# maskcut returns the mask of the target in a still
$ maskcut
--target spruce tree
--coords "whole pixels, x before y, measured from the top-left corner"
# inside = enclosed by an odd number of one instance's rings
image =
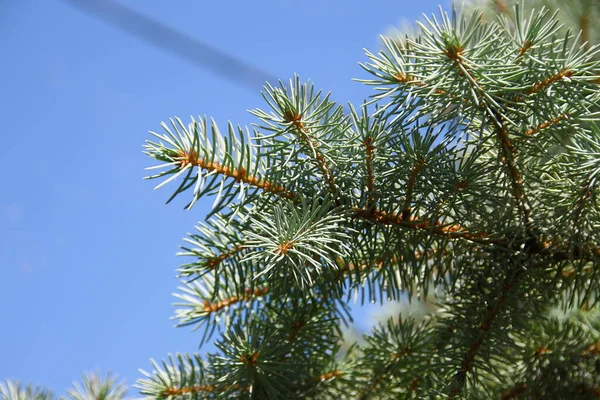
[[[485,18],[478,12],[427,17],[414,37],[383,38],[385,49],[361,64],[371,77],[360,82],[375,87],[375,94],[362,105],[344,107],[296,76],[288,83],[264,87],[265,110],[253,110],[258,122],[251,129],[230,124],[221,129],[213,119],[172,120],[144,146],[146,154],[158,162],[160,185],[175,185],[169,200],[186,195],[188,210],[203,196],[214,196],[213,208],[187,239],[180,254],[190,258],[178,271],[183,281],[176,315],[180,324],[202,331],[201,344],[216,337],[217,353],[169,356],[137,383],[142,394],[152,398],[385,399],[600,398],[600,316],[597,305],[600,282],[600,225],[598,182],[600,177],[599,74],[598,50],[575,33],[563,33],[555,15],[543,10],[525,14],[519,6],[495,19]],[[349,321],[349,301],[384,303],[402,298],[435,302],[437,310],[421,320],[404,315],[386,321],[365,337],[365,343],[340,352],[341,325]]]

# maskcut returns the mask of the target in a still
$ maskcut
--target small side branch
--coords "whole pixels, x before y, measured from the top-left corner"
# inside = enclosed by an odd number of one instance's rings
[[[509,15],[510,15],[511,11],[511,9],[506,0],[493,0],[493,3],[496,10],[498,14]]]
[[[531,87],[526,90],[526,94],[534,94],[542,90],[556,82],[561,80],[566,77],[567,78],[573,75],[575,71],[568,69],[564,69],[558,73],[548,77],[548,78],[535,84]]]
[[[595,187],[592,180],[592,182],[590,182],[583,188],[580,199],[577,203],[574,214],[574,224],[575,230],[580,225],[583,217],[585,208],[588,203],[594,194]]]
[[[392,367],[393,367],[394,363],[392,362],[380,373],[378,377],[374,378],[368,386],[364,389],[359,397],[359,400],[365,400],[369,399],[374,390],[382,383],[384,379],[389,379],[388,374]]]
[[[407,184],[406,192],[406,196],[402,213],[402,220],[409,220],[411,215],[411,207],[413,191],[417,176],[420,171],[425,163],[425,159],[422,157],[412,166]]]
[[[448,256],[452,253],[446,249],[435,248],[430,251],[415,251],[414,256],[407,260],[402,256],[393,255],[387,259],[382,257],[375,257],[374,259],[356,263],[346,262],[343,258],[339,257],[336,261],[339,268],[334,275],[335,279],[344,279],[351,274],[363,275],[379,271],[383,268],[401,268],[401,264],[404,262],[410,262],[424,260],[428,259],[433,256],[440,254],[444,256]]]
[[[407,74],[403,74],[398,73],[398,74],[393,75],[397,82],[405,85],[410,87],[411,86],[423,88],[427,88],[428,86],[427,84],[421,81],[416,80],[411,76]],[[460,98],[462,103],[467,104],[468,100],[459,96],[450,93],[442,89],[437,88],[433,90],[433,93],[440,95],[447,95],[454,99]]]
[[[294,322],[291,327],[291,331],[289,335],[288,339],[290,343],[294,343],[299,333],[306,325],[307,324],[303,321],[298,320]]]
[[[443,224],[440,220],[432,224],[429,219],[411,217],[404,219],[401,214],[390,213],[377,209],[369,209],[351,208],[354,217],[385,225],[393,225],[402,227],[406,229],[422,231],[435,235],[453,239],[463,239],[474,243],[488,246],[492,245],[509,250],[531,254],[537,254],[546,253],[548,261],[555,262],[569,260],[573,261],[582,260],[593,262],[598,262],[600,257],[600,246],[572,246],[568,243],[564,244],[544,242],[528,246],[525,249],[520,245],[528,239],[523,237],[521,241],[507,238],[498,237],[494,238],[489,236],[486,232],[472,232],[459,224]],[[352,265],[353,270],[357,267]]]
[[[525,131],[524,134],[528,136],[532,136],[549,127],[557,124],[561,121],[570,117],[566,114],[563,114],[542,123]]]
[[[564,261],[568,260],[572,261],[576,261],[580,260],[597,263],[600,259],[600,246],[594,245],[582,245],[572,246],[568,242],[552,252],[550,258],[554,261]]]
[[[434,215],[439,215],[443,211],[443,207],[447,204],[447,202],[451,199],[459,192],[465,189],[469,185],[469,181],[465,179],[459,181],[452,186],[452,189],[443,194],[436,202],[435,213]]]
[[[208,171],[213,171],[217,173],[233,179],[238,182],[242,182],[261,189],[272,194],[281,196],[288,199],[295,199],[295,194],[287,190],[282,186],[256,176],[250,174],[243,168],[232,168],[219,164],[221,163],[208,161],[198,156],[195,150],[191,150],[186,152],[181,152],[178,157],[181,169],[191,164]]]
[[[359,397],[360,400],[366,400],[377,396],[371,396],[376,389],[385,381],[383,380],[389,379],[390,373],[400,359],[410,354],[412,352],[407,346],[398,353],[392,354],[391,359],[389,363],[384,370],[379,373],[377,377],[373,377],[370,383],[362,392]],[[418,390],[419,386],[419,377],[411,380],[407,389],[412,392]]]
[[[250,391],[250,386],[243,387],[239,385],[226,385],[222,386],[210,385],[194,385],[196,386],[184,387],[180,388],[174,387],[170,387],[166,389],[162,392],[163,397],[189,395],[202,392],[207,393],[220,393],[231,390],[246,392]]]
[[[501,398],[503,400],[511,400],[517,398],[528,389],[529,385],[525,382],[520,382],[513,385],[512,387],[505,390]],[[600,353],[600,342],[595,342],[586,346],[581,350],[571,353],[571,356],[590,356],[597,357]],[[553,351],[549,346],[542,346],[536,353],[539,358],[544,354]],[[587,388],[594,397],[600,397],[600,387],[595,387]]]
[[[466,375],[472,371],[477,354],[485,340],[488,338],[491,326],[495,321],[512,290],[518,282],[523,272],[519,271],[509,280],[504,285],[502,291],[495,304],[494,307],[490,308],[485,319],[480,325],[478,334],[468,350],[462,363],[460,369],[455,376],[451,386],[452,388],[448,396],[448,400],[453,400],[462,390],[466,382]]]
[[[517,168],[515,160],[515,149],[509,138],[509,133],[502,116],[499,112],[490,107],[485,107],[485,111],[494,122],[496,126],[496,132],[500,148],[502,162],[506,165],[511,182],[514,196],[518,207],[522,215],[528,234],[532,228],[532,224],[529,206],[523,188],[523,183],[522,178]],[[473,89],[480,101],[484,101],[486,97],[485,92],[471,72],[463,55],[463,48],[453,43],[448,45],[446,52],[447,57],[453,61],[457,67],[460,76],[464,76]],[[574,72],[564,71],[565,72],[549,78],[543,82],[537,84],[531,89],[531,93],[535,92],[552,83]]]
[[[536,83],[532,86],[526,89],[524,92],[527,95],[531,95],[537,93],[542,90],[556,82],[561,80],[566,77],[567,78],[574,75],[575,71],[568,69],[564,69],[558,73],[551,76],[547,78],[542,81]],[[520,94],[515,96],[515,101],[519,102],[522,98]]]
[[[231,257],[235,255],[245,249],[243,246],[235,246],[230,250],[213,257],[207,258],[205,262],[206,267],[212,270],[218,267],[222,262]]]
[[[372,166],[374,155],[375,148],[373,145],[373,139],[369,136],[364,139],[363,143],[365,147],[365,152],[366,156],[365,161],[366,166],[367,182],[368,200],[367,205],[367,209],[374,205],[375,201],[374,184],[374,178]]]
[[[520,47],[519,52],[517,58],[519,62],[520,60],[531,47],[532,46],[532,42],[528,40],[527,40],[523,42],[523,43]]]
[[[260,297],[265,295],[270,289],[266,286],[262,288],[258,288],[254,290],[246,289],[245,294],[243,295],[232,296],[226,299],[213,303],[205,300],[203,306],[203,311],[209,314],[217,312],[224,308],[243,301],[248,301],[256,297]]]
[[[511,184],[513,196],[520,211],[527,231],[529,231],[533,228],[530,208],[524,190],[522,177],[516,165],[515,155],[516,151],[509,137],[509,133],[504,123],[502,116],[494,112],[493,116],[496,121],[496,134],[500,148],[501,161],[506,165]]]
[[[528,385],[525,383],[518,383],[511,388],[504,392],[504,393],[501,398],[503,400],[510,400],[516,398],[520,395],[527,389]]]
[[[328,381],[341,378],[344,374],[342,371],[338,370],[332,370],[334,371],[327,372],[320,375],[315,378],[315,381],[319,382]]]
[[[328,164],[325,158],[318,148],[317,142],[311,138],[307,129],[302,121],[302,115],[289,110],[285,112],[284,117],[285,122],[291,123],[295,131],[298,135],[305,146],[312,150],[315,160],[320,171],[325,178],[332,194],[336,194],[337,190],[333,173]]]
[[[354,208],[352,210],[356,218],[361,218],[386,225],[395,225],[414,230],[423,230],[438,235],[453,238],[460,238],[469,240],[475,242],[493,244],[493,240],[486,240],[487,236],[484,232],[476,233],[468,232],[465,228],[458,224],[453,224],[445,225],[438,223],[432,225],[430,221],[425,219],[418,219],[413,217],[405,218],[400,214],[389,213],[376,209],[370,210]]]
[[[225,385],[221,386],[215,385],[193,385],[195,386],[181,387],[169,387],[165,389],[161,393],[163,397],[190,395],[197,393],[222,393],[228,391],[249,392],[252,386],[230,385]],[[313,382],[318,383],[329,381],[343,377],[344,373],[339,370],[333,370],[314,377]],[[257,353],[253,353],[250,357],[244,357],[244,360],[248,361],[252,361],[252,356],[256,357]]]

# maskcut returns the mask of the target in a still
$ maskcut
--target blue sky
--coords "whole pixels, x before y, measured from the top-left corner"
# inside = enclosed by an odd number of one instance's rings
[[[0,1],[1,90],[0,203],[0,380],[11,378],[38,383],[62,394],[85,370],[113,371],[132,385],[140,376],[137,368],[150,369],[149,358],[164,359],[168,353],[197,351],[199,336],[186,328],[174,329],[172,295],[178,285],[174,270],[184,260],[174,257],[182,238],[207,211],[213,199],[202,201],[190,212],[182,210],[185,199],[165,206],[170,187],[153,192],[154,182],[143,181],[144,168],[152,164],[141,148],[149,130],[159,130],[160,122],[174,116],[209,115],[224,127],[228,119],[243,125],[255,121],[245,110],[265,106],[259,92],[253,92],[75,9],[63,0]],[[359,103],[371,91],[350,79],[366,76],[356,62],[366,60],[362,48],[379,49],[378,35],[405,20],[413,20],[437,10],[438,0],[406,1],[279,1],[211,2],[196,0],[120,0],[124,4],[179,31],[237,57],[284,80],[296,73],[315,82],[316,86],[332,92],[335,100]]]

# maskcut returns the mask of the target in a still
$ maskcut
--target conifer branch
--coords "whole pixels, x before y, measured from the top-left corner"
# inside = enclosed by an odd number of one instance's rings
[[[504,284],[501,292],[493,307],[490,307],[486,317],[479,325],[479,332],[471,344],[461,364],[460,369],[454,376],[450,391],[447,400],[453,400],[462,390],[466,382],[466,378],[473,368],[477,355],[482,345],[489,335],[491,328],[502,309],[510,293],[524,273],[523,270],[517,270],[509,280]]]
[[[373,271],[377,272],[383,268],[389,267],[396,268],[400,268],[402,262],[410,262],[426,260],[433,255],[440,253],[445,256],[452,254],[450,251],[444,248],[445,249],[435,249],[428,251],[415,251],[413,256],[407,258],[403,255],[394,255],[388,259],[381,257],[376,257],[371,260],[360,262],[349,262],[341,258],[336,259],[339,269],[335,275],[335,279],[340,280],[344,279],[351,274],[362,274],[366,272],[367,274]]]
[[[565,356],[566,360],[575,356],[579,356],[586,357],[586,356],[597,357],[600,353],[600,340],[587,345],[577,351],[571,352]],[[502,400],[509,400],[516,399],[528,389],[530,385],[526,382],[520,382],[515,384],[510,388],[502,391]],[[580,386],[577,390],[578,393],[585,394],[589,394],[595,398],[600,398],[600,386],[596,385],[595,387],[590,387]],[[536,357],[539,359],[545,354],[554,352],[551,346],[541,346],[536,352]],[[539,381],[542,377],[538,375],[535,379]]]
[[[395,225],[414,230],[420,230],[432,233],[441,236],[457,239],[465,239],[476,243],[487,244],[502,243],[499,241],[497,242],[493,239],[487,239],[487,234],[483,232],[470,232],[459,224],[449,224],[445,225],[438,221],[438,222],[432,225],[428,219],[412,217],[404,218],[402,214],[389,213],[378,209],[369,210],[356,208],[353,208],[352,211],[355,217],[361,218],[386,225]]]
[[[538,82],[529,88],[524,91],[528,94],[534,94],[542,90],[556,82],[563,80],[564,78],[568,78],[574,75],[575,71],[569,68],[566,68],[555,74],[548,77],[542,81]]]
[[[409,178],[406,187],[406,192],[404,205],[403,210],[401,216],[403,220],[410,220],[411,214],[411,206],[413,193],[413,189],[416,181],[417,176],[425,163],[425,159],[422,157],[411,167]]]
[[[528,136],[532,136],[547,128],[560,123],[560,121],[570,118],[568,114],[563,114],[549,120],[539,124],[536,126],[526,130],[524,134]]]
[[[240,312],[243,303],[249,303],[251,307],[260,298],[270,294],[271,288],[265,285],[258,287],[254,286],[253,282],[241,283],[239,277],[232,277],[226,282],[215,278],[214,274],[205,274],[200,279],[185,283],[185,286],[179,288],[181,292],[173,294],[182,301],[174,304],[182,308],[176,309],[175,318],[179,320],[178,327],[194,325],[194,330],[203,327],[204,333],[201,340],[201,344],[212,335],[216,327],[215,323],[225,314],[233,315]]]
[[[575,245],[571,243],[567,243],[560,246],[557,246],[556,249],[551,251],[550,258],[556,261],[566,261],[564,260],[579,261],[598,262],[600,255],[600,246],[595,245]],[[552,247],[546,243],[542,246],[544,250]]]
[[[210,172],[215,172],[226,177],[231,178],[237,182],[242,182],[263,190],[272,194],[280,196],[287,199],[295,199],[295,194],[285,189],[284,187],[260,177],[249,174],[244,168],[231,168],[214,161],[209,161],[198,156],[197,152],[193,149],[190,150],[180,152],[176,157],[179,161],[179,166],[180,170],[185,169],[188,165],[192,165]]]
[[[523,187],[523,180],[516,164],[515,155],[516,151],[509,137],[509,132],[505,124],[503,117],[498,113],[492,111],[492,115],[495,121],[496,133],[500,148],[501,160],[506,165],[512,188],[512,193],[518,208],[521,214],[527,231],[531,236],[532,224],[530,207]]]
[[[397,73],[392,76],[395,78],[396,82],[402,84],[408,88],[413,87],[428,89],[430,85],[418,80],[407,74]],[[434,94],[443,95],[447,95],[453,99],[459,99],[463,104],[467,104],[468,102],[467,98],[462,98],[443,89],[438,88],[434,88],[433,91]]]
[[[443,206],[454,196],[459,192],[462,191],[468,187],[469,183],[467,179],[463,179],[452,185],[451,190],[447,191],[435,202],[436,204],[435,211],[434,215],[438,215],[444,211]]]
[[[169,387],[163,390],[161,395],[165,397],[175,396],[192,395],[196,393],[206,392],[207,393],[219,393],[226,392],[232,390],[246,392],[250,391],[251,387],[249,386],[243,387],[239,385],[226,385],[222,386],[212,385],[193,385],[195,386],[181,387]]]
[[[389,318],[384,326],[381,322],[365,339],[369,345],[365,349],[361,363],[364,370],[370,375],[370,379],[365,383],[356,397],[360,399],[377,398],[387,388],[399,387],[410,392],[418,391],[422,379],[427,380],[426,373],[431,355],[434,350],[429,334],[433,332],[427,319],[417,324],[413,317],[403,318],[401,314],[396,318]],[[417,360],[426,361],[426,365],[413,363]]]
[[[592,266],[586,266],[582,268],[579,271],[574,268],[562,270],[561,273],[562,277],[567,278],[571,278],[575,277],[578,273],[580,274],[584,274],[589,273],[594,271],[594,267]]]
[[[319,169],[325,178],[331,192],[334,196],[337,191],[333,173],[328,164],[325,158],[319,149],[316,140],[312,139],[306,126],[302,121],[302,115],[289,109],[284,112],[283,116],[286,123],[291,123],[294,128],[294,130],[305,146],[312,151],[316,162]]]
[[[511,388],[503,392],[501,399],[504,400],[510,400],[516,398],[522,394],[524,392],[525,392],[528,386],[526,383],[518,383]]]
[[[518,398],[528,389],[529,385],[523,382],[515,385],[510,389],[506,390],[502,395],[501,400],[510,400]],[[592,398],[600,398],[600,387],[596,386],[597,387],[575,386],[575,392],[581,395],[588,395]]]
[[[574,218],[574,226],[576,230],[581,223],[581,219],[584,213],[584,209],[594,194],[595,185],[592,179],[584,188],[583,186],[580,197],[575,207],[574,215],[573,220]]]
[[[378,376],[373,378],[367,387],[364,388],[358,398],[360,400],[366,400],[372,398],[373,394],[376,390],[385,380],[390,378],[390,372],[394,369],[397,359],[410,355],[410,349],[406,348],[402,352],[398,353],[393,353],[390,362],[384,370],[378,372]],[[407,388],[410,392],[414,392],[418,389],[419,385],[419,379],[418,377],[414,379],[411,379]]]
[[[160,394],[165,397],[175,396],[192,395],[196,393],[220,393],[233,391],[240,392],[249,392],[252,388],[251,386],[231,385],[220,385],[209,384],[205,385],[195,385],[180,387],[166,387]],[[340,370],[335,369],[321,374],[312,379],[314,383],[318,383],[335,380],[344,376],[344,373]]]
[[[183,176],[182,182],[167,201],[168,203],[181,193],[193,187],[193,198],[185,208],[190,209],[202,196],[210,194],[217,195],[210,216],[226,207],[234,200],[233,187],[238,185],[239,206],[255,197],[255,193],[248,193],[246,186],[291,200],[297,196],[275,181],[282,178],[281,171],[271,172],[266,178],[266,166],[263,159],[256,152],[255,148],[249,144],[249,133],[238,126],[236,130],[229,122],[227,135],[223,135],[214,121],[208,127],[206,119],[193,120],[187,126],[178,118],[171,120],[171,128],[162,122],[165,134],[150,133],[161,141],[157,142],[147,141],[145,146],[147,155],[165,163],[147,168],[152,170],[166,168],[170,169],[145,178],[154,179],[171,175],[155,187],[155,190]],[[195,167],[197,172],[192,177]]]
[[[245,301],[248,301],[256,297],[261,297],[267,294],[269,288],[265,286],[265,287],[254,289],[246,289],[245,294],[241,295],[232,296],[228,298],[212,303],[208,300],[204,300],[202,312],[207,314],[211,314],[219,311],[234,304]]]
[[[389,378],[389,373],[394,364],[389,364],[378,376],[371,380],[370,384],[362,391],[358,398],[360,400],[365,400],[369,399],[369,397],[377,388],[383,381],[384,379]]]
[[[213,257],[208,258],[203,262],[208,269],[212,270],[216,269],[219,265],[227,259],[241,252],[245,249],[242,245],[236,246],[231,249]]]
[[[507,167],[508,175],[511,182],[513,196],[518,207],[522,215],[525,226],[531,236],[532,222],[530,212],[530,208],[523,187],[523,183],[521,175],[516,165],[515,155],[516,151],[509,137],[509,132],[502,115],[494,109],[495,104],[491,104],[484,107],[485,111],[492,120],[494,124],[497,137],[500,148],[501,160]],[[457,43],[447,43],[446,54],[449,59],[453,61],[459,70],[459,75],[465,77],[475,92],[478,97],[475,101],[480,102],[490,101],[484,89],[479,84],[475,76],[473,76],[463,54],[464,48]]]
[[[333,370],[328,372],[327,372],[320,375],[315,378],[315,381],[319,382],[328,381],[341,378],[344,374],[342,371],[338,370]]]
[[[533,227],[530,212],[530,208],[523,186],[523,181],[520,173],[517,167],[515,157],[516,151],[509,137],[509,132],[504,121],[504,117],[499,112],[494,109],[495,104],[484,106],[486,112],[492,120],[494,124],[497,137],[500,148],[501,160],[507,167],[508,175],[511,182],[513,196],[523,218],[523,221],[529,234],[533,237],[531,231]],[[463,47],[454,43],[449,43],[446,52],[447,57],[454,61],[459,70],[459,75],[465,76],[478,97],[477,101],[486,101],[487,96],[485,91],[478,83],[476,78],[472,75],[463,55]],[[562,79],[562,76],[556,79]],[[534,86],[536,89],[539,85]]]
[[[443,393],[451,400],[467,395],[490,394],[509,399],[550,387],[552,370],[535,361],[571,354],[572,343],[590,343],[564,365],[568,370],[580,356],[587,364],[575,366],[586,376],[564,392],[594,394],[598,372],[592,362],[600,356],[598,337],[591,335],[592,316],[572,315],[572,330],[560,331],[563,322],[539,315],[539,311],[562,305],[576,313],[597,303],[600,257],[595,177],[600,169],[600,132],[594,122],[598,119],[598,93],[589,85],[600,64],[591,60],[597,50],[568,42],[572,37],[558,35],[561,26],[544,12],[525,17],[517,6],[510,19],[486,23],[479,14],[426,19],[417,38],[384,39],[385,49],[362,67],[376,77],[364,83],[376,85],[378,93],[362,105],[360,117],[351,104],[349,115],[296,76],[289,86],[267,87],[263,96],[272,111],[252,111],[260,120],[253,139],[230,126],[228,136],[202,121],[184,127],[178,119],[158,143],[147,143],[147,153],[170,170],[154,177],[168,177],[159,186],[183,176],[175,195],[194,186],[194,200],[203,195],[217,195],[212,217],[185,241],[192,245],[183,254],[196,259],[180,268],[181,275],[193,277],[178,297],[183,300],[175,314],[181,324],[220,330],[219,352],[200,360],[166,366],[143,382],[143,393],[153,397],[214,397],[293,398],[297,397],[368,398],[381,396],[434,397]],[[366,336],[358,357],[348,356],[349,364],[338,363],[339,321],[348,318],[346,301],[355,293],[363,301],[429,295],[432,284],[443,311],[418,327],[414,321],[390,320]],[[496,381],[512,375],[515,385],[502,392]],[[506,16],[508,2],[494,1]]]
[[[533,43],[529,40],[525,40],[522,44],[519,49],[519,52],[517,58],[517,63],[520,62],[520,61],[525,54],[531,47]]]
[[[363,140],[363,144],[365,148],[365,161],[367,180],[367,194],[368,198],[367,203],[367,209],[374,205],[375,201],[374,184],[374,178],[372,165],[373,161],[375,148],[373,145],[373,138],[369,136]]]

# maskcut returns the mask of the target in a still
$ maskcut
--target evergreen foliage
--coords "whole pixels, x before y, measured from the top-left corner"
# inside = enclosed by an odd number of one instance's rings
[[[30,384],[24,385],[20,382],[8,380],[1,384],[0,385],[0,400],[49,400],[53,399],[53,393],[50,391],[44,388]]]
[[[593,22],[600,18],[600,2],[593,0],[529,0],[525,1],[513,0],[475,0],[465,3],[468,9],[480,11],[484,20],[494,20],[497,14],[509,16],[513,13],[514,5],[519,4],[526,14],[545,7],[551,10],[559,10],[558,16],[562,26],[561,31],[581,32],[579,39],[580,43],[585,46],[590,46],[596,43],[600,43],[600,31]],[[597,54],[593,57],[598,58]]]
[[[120,400],[124,399],[127,392],[127,386],[123,381],[119,381],[115,376],[109,373],[104,378],[97,372],[93,372],[88,374],[83,373],[82,380],[82,384],[74,381],[73,388],[67,390],[67,396],[60,396],[56,397],[51,391],[31,384],[25,386],[20,382],[13,380],[8,380],[0,385],[0,400],[51,400],[56,399],[60,400],[64,399],[75,400]]]
[[[113,375],[107,373],[106,378],[103,379],[97,371],[90,374],[84,374],[82,377],[82,384],[74,382],[74,387],[67,391],[70,400],[120,400],[124,398],[127,392],[127,385],[123,382]]]
[[[597,306],[600,283],[600,221],[598,187],[600,177],[599,76],[598,48],[580,40],[582,34],[564,33],[555,16],[543,10],[525,14],[518,5],[511,12],[486,20],[478,12],[427,17],[416,37],[382,38],[386,48],[361,65],[372,77],[361,81],[377,90],[368,102],[347,112],[322,92],[295,76],[289,84],[267,85],[263,94],[267,109],[251,111],[259,120],[252,129],[229,125],[223,130],[206,117],[186,123],[176,117],[144,147],[147,155],[161,163],[151,168],[166,168],[150,178],[177,185],[169,199],[185,195],[190,209],[202,195],[216,198],[210,214],[187,239],[181,254],[191,259],[178,270],[183,280],[176,316],[181,324],[203,331],[202,343],[220,331],[215,354],[169,356],[168,361],[156,362],[137,386],[149,398],[251,398],[382,399],[585,398],[600,397],[600,317]],[[388,320],[366,337],[365,344],[340,353],[340,325],[349,319],[347,301],[385,302],[405,296],[438,304],[437,311],[421,321],[405,316]]]

